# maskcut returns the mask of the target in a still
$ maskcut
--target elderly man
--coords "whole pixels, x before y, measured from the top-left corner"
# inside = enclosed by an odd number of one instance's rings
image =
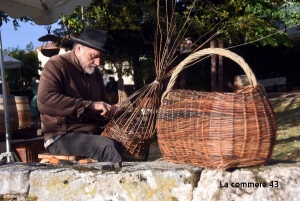
[[[45,149],[50,153],[66,155],[76,155],[91,158],[99,161],[107,161],[115,163],[122,163],[122,157],[119,152],[119,144],[112,140],[101,135],[107,120],[113,115],[116,110],[115,106],[110,105],[105,102],[105,87],[100,71],[96,69],[100,64],[101,58],[106,54],[112,54],[107,49],[106,45],[107,35],[105,31],[100,30],[90,27],[86,27],[80,37],[76,38],[71,36],[71,40],[76,43],[72,51],[64,54],[51,57],[45,65],[41,75],[38,91],[37,99],[38,107],[41,117],[41,125],[45,140]]]

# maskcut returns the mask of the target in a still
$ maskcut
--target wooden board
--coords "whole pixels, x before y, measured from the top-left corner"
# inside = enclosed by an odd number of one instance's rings
[[[54,157],[60,160],[63,160],[76,161],[81,159],[85,157],[77,156],[72,156],[64,155],[60,155],[49,153],[44,153],[42,154],[38,154],[38,158],[41,159],[51,159],[49,158]]]

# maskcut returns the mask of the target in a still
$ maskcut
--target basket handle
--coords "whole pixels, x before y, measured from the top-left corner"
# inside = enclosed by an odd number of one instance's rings
[[[257,85],[257,81],[255,76],[250,68],[243,58],[236,54],[228,50],[221,48],[207,48],[198,51],[190,55],[186,58],[177,66],[173,72],[169,82],[165,91],[162,96],[161,101],[161,103],[163,103],[163,99],[172,88],[174,85],[179,73],[185,68],[185,66],[192,62],[193,62],[206,55],[215,54],[216,54],[227,57],[231,59],[241,66],[240,67],[244,70],[244,71],[248,79],[250,84],[254,87]]]

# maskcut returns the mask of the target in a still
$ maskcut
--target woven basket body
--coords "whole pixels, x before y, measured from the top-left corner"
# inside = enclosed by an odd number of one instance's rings
[[[233,93],[201,92],[185,90],[172,90],[169,85],[163,96],[162,103],[159,112],[157,122],[158,143],[163,155],[164,159],[170,162],[187,164],[216,169],[225,169],[258,165],[265,164],[271,156],[273,148],[275,144],[277,126],[273,110],[265,94],[264,88],[260,85],[256,83],[256,79],[251,70],[244,64],[242,59],[233,53],[227,50],[223,50],[219,53],[217,49],[208,49],[200,50],[196,58],[209,53],[218,53],[238,61],[248,75],[252,84],[245,87]]]
[[[138,161],[147,160],[147,158],[150,146],[150,140],[148,139],[143,138],[145,132],[146,133],[147,132],[145,128],[140,127],[140,131],[137,131],[141,134],[140,137],[133,135],[131,137],[129,130],[135,129],[133,128],[127,129],[123,127],[122,122],[118,122],[118,124],[114,123],[115,122],[110,121],[103,132],[102,135],[111,139],[115,140],[120,143],[121,147],[120,150],[123,157],[127,160],[133,160]],[[134,127],[134,122],[132,124]]]
[[[38,155],[39,154],[44,153],[46,152],[44,146],[44,139],[39,139],[37,140],[33,140],[15,143],[16,144],[12,144],[12,148],[16,151],[17,156],[20,158],[21,162],[39,162]]]

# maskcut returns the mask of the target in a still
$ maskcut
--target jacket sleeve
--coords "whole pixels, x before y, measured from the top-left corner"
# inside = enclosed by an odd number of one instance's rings
[[[50,59],[45,65],[41,75],[37,96],[37,105],[39,110],[41,114],[46,114],[52,116],[75,116],[80,117],[87,109],[91,103],[91,101],[85,101],[79,98],[74,98],[63,95],[63,79],[69,79],[65,77],[57,61]]]

